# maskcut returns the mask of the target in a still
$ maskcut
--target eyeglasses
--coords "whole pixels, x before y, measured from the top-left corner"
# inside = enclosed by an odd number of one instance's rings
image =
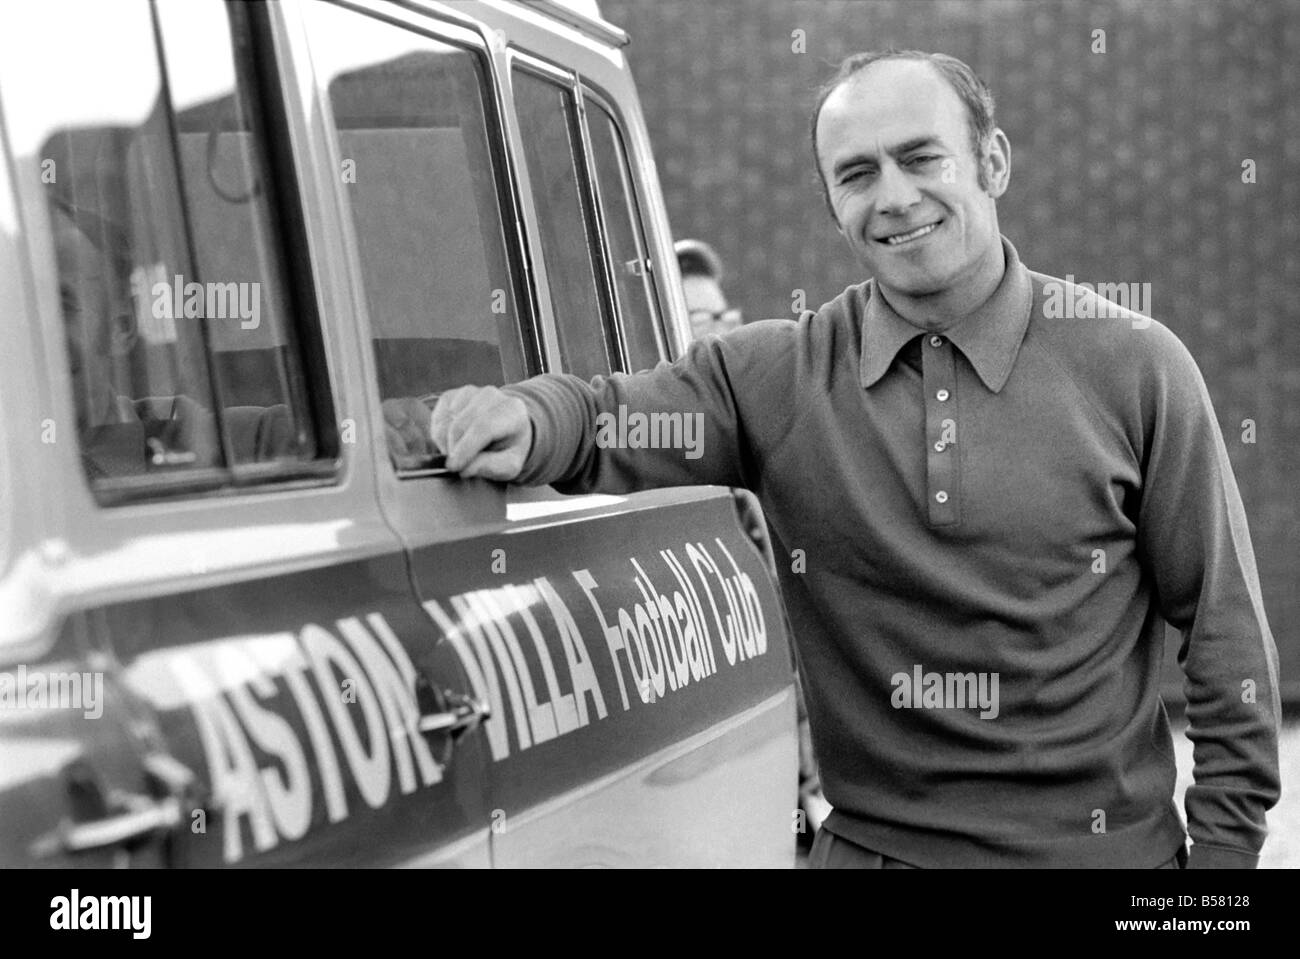
[[[734,307],[719,311],[712,311],[700,309],[690,311],[688,315],[692,327],[703,327],[715,324],[730,327],[742,325],[743,313],[741,309]]]

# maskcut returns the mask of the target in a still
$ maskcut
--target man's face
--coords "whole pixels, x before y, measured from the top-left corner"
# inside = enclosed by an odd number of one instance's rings
[[[893,60],[874,64],[830,93],[819,116],[816,134],[822,172],[840,232],[882,287],[915,296],[944,292],[976,274],[997,253],[999,238],[994,199],[1006,189],[1005,138],[995,137],[989,189],[980,187],[978,160],[972,152],[967,111],[955,91],[935,69],[923,61]]]
[[[724,333],[740,325],[739,317],[723,316],[729,312],[727,300],[717,280],[704,275],[684,275],[683,288],[694,339],[712,333]]]

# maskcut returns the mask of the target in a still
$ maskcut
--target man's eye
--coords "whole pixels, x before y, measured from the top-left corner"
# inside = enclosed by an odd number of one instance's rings
[[[919,166],[938,159],[935,155],[919,155],[908,158],[905,162],[907,166]]]
[[[840,183],[844,185],[869,175],[870,171],[865,169],[859,169],[850,172],[843,176]]]

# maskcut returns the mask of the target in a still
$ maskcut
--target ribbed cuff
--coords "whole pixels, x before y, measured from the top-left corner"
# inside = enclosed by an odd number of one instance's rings
[[[1259,856],[1243,850],[1192,843],[1186,868],[1191,869],[1255,869],[1258,865]]]
[[[545,410],[530,394],[522,390],[513,389],[508,385],[501,390],[523,401],[528,412],[531,424],[530,447],[519,474],[511,482],[521,485],[535,485],[535,479],[541,470],[538,437],[544,421]]]

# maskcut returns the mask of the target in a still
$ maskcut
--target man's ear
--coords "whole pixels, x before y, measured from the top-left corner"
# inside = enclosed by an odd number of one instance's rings
[[[1009,142],[1005,134],[1000,128],[996,128],[989,137],[980,161],[985,183],[984,190],[995,199],[1000,198],[1005,192],[1009,184],[1010,170],[1010,149]]]
[[[823,197],[827,214],[837,232],[844,239],[848,239],[843,226],[838,217],[829,197],[829,193],[823,188]]]
[[[840,235],[844,237],[844,231],[839,221],[830,198],[828,189],[824,175],[819,173],[821,192],[827,214]]]

